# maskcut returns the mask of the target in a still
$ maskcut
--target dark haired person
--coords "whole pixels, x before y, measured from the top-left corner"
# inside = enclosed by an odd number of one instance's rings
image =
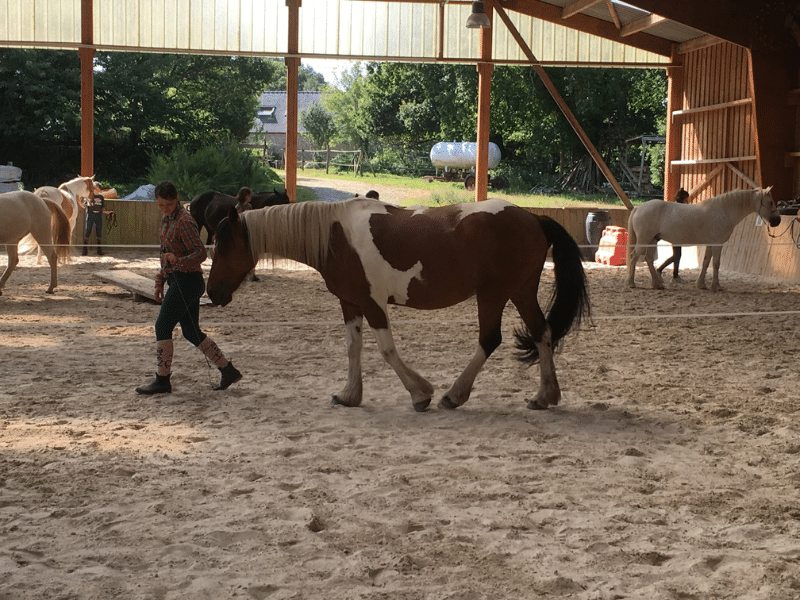
[[[156,378],[151,383],[135,388],[138,394],[155,394],[171,392],[170,378],[173,355],[173,332],[176,325],[180,323],[183,336],[201,351],[221,372],[221,380],[215,390],[224,390],[241,379],[242,375],[225,356],[213,340],[201,331],[199,324],[199,301],[206,288],[200,266],[206,258],[206,250],[201,241],[195,221],[179,202],[177,189],[173,183],[166,181],[158,184],[155,190],[156,200],[161,215],[160,252],[161,268],[155,282],[155,298],[162,303],[155,323],[156,343]],[[164,293],[165,283],[170,285]]]
[[[673,254],[669,259],[665,260],[663,264],[659,266],[657,270],[660,275],[668,265],[673,264],[673,281],[680,283],[684,282],[679,275],[679,266],[682,253],[682,250],[680,246],[673,246]],[[675,202],[684,204],[689,197],[689,193],[681,187],[677,193],[676,192]]]

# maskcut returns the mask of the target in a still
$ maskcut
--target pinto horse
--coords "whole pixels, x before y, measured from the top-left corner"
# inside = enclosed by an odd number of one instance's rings
[[[720,290],[719,274],[722,246],[730,237],[736,225],[748,215],[754,212],[774,227],[780,224],[781,218],[769,187],[765,189],[737,190],[713,197],[696,204],[684,204],[653,199],[634,208],[629,215],[628,228],[627,262],[628,266],[627,285],[631,288],[635,287],[635,266],[640,256],[644,255],[649,268],[654,289],[664,289],[664,284],[653,263],[655,258],[655,244],[662,239],[679,246],[706,245],[703,263],[696,284],[698,289],[706,289],[705,277],[709,264],[713,257],[712,291]]]
[[[263,256],[290,258],[318,269],[330,291],[339,298],[345,323],[349,362],[347,384],[333,398],[331,403],[357,407],[362,401],[361,351],[363,318],[374,331],[382,357],[391,365],[410,394],[415,410],[426,411],[434,391],[433,386],[401,360],[393,340],[387,309],[389,303],[419,309],[447,308],[476,295],[478,307],[479,345],[471,361],[438,405],[452,410],[468,401],[475,379],[485,362],[501,342],[501,317],[509,300],[515,305],[525,325],[514,331],[521,360],[530,364],[540,362],[541,383],[536,397],[527,404],[530,409],[544,409],[559,402],[561,394],[552,357],[557,344],[582,317],[591,314],[580,249],[559,223],[498,199],[426,209],[405,209],[371,199],[356,198],[336,203],[307,202],[238,213],[232,208],[217,229],[217,240],[207,289],[213,303],[227,305],[246,275]],[[536,299],[547,252],[552,245],[555,270],[555,287],[547,318]]]
[[[196,222],[199,230],[205,227],[207,234],[207,246],[212,244],[216,227],[221,220],[227,216],[229,207],[235,206],[244,199],[241,194],[246,188],[242,188],[236,197],[214,191],[207,191],[195,197],[190,203],[189,210]],[[268,206],[291,203],[288,196],[285,192],[278,192],[275,188],[272,192],[261,192],[252,194],[249,204],[252,208],[259,209]]]
[[[51,273],[50,284],[47,293],[52,294],[57,284],[57,266],[59,262],[67,260],[71,254],[70,224],[67,216],[58,204],[41,198],[31,192],[18,191],[0,194],[0,244],[5,244],[8,257],[7,267],[0,280],[0,296],[6,282],[18,263],[18,244],[27,234],[31,234],[48,259]]]

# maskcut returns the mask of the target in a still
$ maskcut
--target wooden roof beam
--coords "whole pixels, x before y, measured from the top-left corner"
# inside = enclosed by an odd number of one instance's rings
[[[651,14],[635,20],[623,26],[620,31],[620,36],[625,37],[645,30],[667,20],[665,18],[654,14]]]
[[[555,24],[573,29],[660,55],[668,57],[672,56],[672,43],[668,40],[642,32],[634,33],[622,40],[619,30],[613,23],[576,12],[566,23],[562,17],[562,8],[558,6],[537,0],[497,0],[496,4],[505,10],[523,14]]]
[[[567,19],[594,5],[604,1],[605,0],[578,0],[566,6],[561,10],[561,19]]]

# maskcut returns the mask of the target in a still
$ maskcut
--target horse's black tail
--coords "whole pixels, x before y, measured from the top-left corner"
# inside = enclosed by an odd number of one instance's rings
[[[555,286],[548,305],[546,319],[551,331],[552,348],[555,350],[560,340],[566,336],[573,326],[579,325],[584,318],[591,320],[591,309],[581,250],[569,233],[557,222],[547,217],[539,215],[540,225],[552,247],[552,252],[555,275]],[[529,364],[538,362],[539,356],[532,334],[526,328],[515,330],[516,348],[521,351],[520,360]]]

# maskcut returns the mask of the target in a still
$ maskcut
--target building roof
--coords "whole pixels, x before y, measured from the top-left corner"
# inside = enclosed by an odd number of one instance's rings
[[[273,134],[287,134],[286,119],[287,95],[285,91],[272,91],[261,94],[260,99],[260,107],[253,132]],[[324,93],[316,91],[299,91],[298,96],[298,114],[302,113],[315,103],[322,99]],[[298,130],[300,134],[304,132],[302,125],[298,123]]]

